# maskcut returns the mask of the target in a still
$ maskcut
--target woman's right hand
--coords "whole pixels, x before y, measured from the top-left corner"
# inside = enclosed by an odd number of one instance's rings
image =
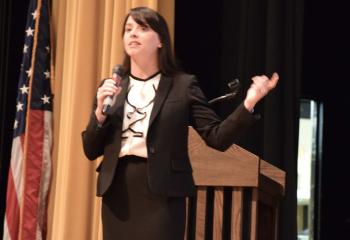
[[[112,79],[106,79],[103,84],[103,85],[98,88],[96,97],[97,99],[97,106],[95,112],[95,114],[99,123],[101,124],[105,121],[106,117],[102,112],[103,107],[103,103],[106,97],[109,96],[118,95],[121,91],[122,88],[121,87],[117,87],[114,80]]]

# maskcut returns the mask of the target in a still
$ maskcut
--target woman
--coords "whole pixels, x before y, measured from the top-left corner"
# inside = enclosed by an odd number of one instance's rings
[[[178,71],[172,53],[169,32],[164,18],[156,12],[148,8],[141,7],[132,9],[125,19],[123,37],[125,52],[124,66],[125,74],[117,87],[114,79],[106,79],[98,89],[94,109],[87,127],[83,134],[83,145],[86,156],[92,161],[103,154],[103,160],[98,168],[97,196],[102,196],[103,239],[125,239],[176,240],[183,239],[185,224],[185,197],[196,193],[187,148],[188,126],[191,125],[201,136],[209,146],[219,150],[226,150],[256,120],[252,112],[256,103],[275,87],[278,81],[278,75],[274,73],[271,79],[265,76],[255,76],[244,101],[230,116],[221,121],[211,108],[199,87],[195,77]],[[116,101],[105,116],[102,111],[105,98],[116,94]]]

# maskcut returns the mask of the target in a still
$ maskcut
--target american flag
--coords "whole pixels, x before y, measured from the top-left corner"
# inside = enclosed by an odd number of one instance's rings
[[[19,80],[18,85],[18,91],[16,107],[16,116],[14,122],[14,130],[10,164],[7,187],[6,208],[3,240],[20,240],[24,239],[33,240],[46,239],[47,204],[51,175],[52,122],[52,103],[51,82],[50,32],[48,0],[31,0],[29,4],[23,51],[23,55]]]

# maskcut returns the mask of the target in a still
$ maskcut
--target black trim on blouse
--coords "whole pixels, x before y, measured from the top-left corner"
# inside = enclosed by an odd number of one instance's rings
[[[143,79],[135,76],[130,73],[129,72],[130,78],[131,76],[134,80],[145,81],[149,80],[153,78],[160,73],[162,72],[160,71],[159,71],[155,73],[148,77],[149,78]]]

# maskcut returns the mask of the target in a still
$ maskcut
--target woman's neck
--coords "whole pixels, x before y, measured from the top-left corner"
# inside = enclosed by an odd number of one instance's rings
[[[141,79],[146,79],[150,76],[159,71],[158,62],[156,61],[148,61],[150,60],[139,61],[132,59],[131,60],[131,75]]]

